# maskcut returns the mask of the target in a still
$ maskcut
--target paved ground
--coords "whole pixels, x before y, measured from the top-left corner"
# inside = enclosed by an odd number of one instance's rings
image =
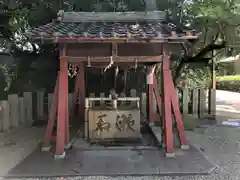
[[[197,129],[193,132],[186,132],[188,138],[190,142],[203,152],[203,154],[216,164],[218,167],[216,171],[210,176],[178,177],[108,177],[81,177],[47,178],[48,179],[66,179],[73,180],[77,179],[81,180],[118,180],[128,180],[132,179],[137,180],[145,180],[149,179],[154,180],[240,180],[240,127],[211,127],[204,129]],[[40,139],[43,137],[43,133],[41,129],[26,129],[22,135],[25,138],[21,138],[21,142],[16,143],[22,133],[18,131],[13,134],[9,133],[4,135],[0,133],[0,177],[13,167],[19,161],[26,156],[35,148],[38,143],[36,139]],[[224,116],[223,120],[228,120],[224,117],[226,116],[234,117],[234,119],[238,119],[240,110],[240,94],[223,91],[217,91],[217,107],[218,119]],[[14,140],[9,142],[8,139],[12,139]],[[28,143],[25,141],[30,140]],[[37,178],[32,178],[34,180]]]
[[[216,95],[216,113],[218,117],[219,120],[226,120],[226,118],[227,116],[227,119],[232,120],[230,119],[239,120],[240,122],[240,93],[233,92],[220,90],[217,90]]]
[[[145,180],[149,179],[154,180],[240,180],[240,128],[222,127],[212,127],[205,129],[198,129],[194,132],[187,132],[187,136],[191,143],[193,144],[202,151],[204,155],[214,162],[219,168],[214,172],[213,172],[211,176],[204,176],[182,177],[138,177],[75,177],[53,178],[42,178],[42,180],[47,179],[51,180],[52,179],[57,179],[62,180],[66,179],[73,180],[106,180]],[[30,178],[27,180],[37,180],[37,178]]]
[[[31,153],[36,148],[40,141],[43,137],[43,129],[39,128],[23,128],[16,130],[12,130],[11,132],[5,133],[0,133],[0,178],[16,165],[20,161]]]

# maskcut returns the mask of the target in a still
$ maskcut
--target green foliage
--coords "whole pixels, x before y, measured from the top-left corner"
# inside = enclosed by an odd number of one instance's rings
[[[206,88],[210,86],[211,80],[211,72],[210,68],[206,67],[202,68],[197,67],[199,68],[189,68],[187,73],[186,73],[185,77],[188,81],[188,85],[192,88],[206,87]]]
[[[203,38],[202,42],[205,44],[212,41],[218,34],[218,39],[225,39],[229,45],[239,44],[240,40],[239,33],[240,24],[239,17],[240,11],[239,4],[240,4],[239,0],[193,0],[191,4],[187,5],[186,8],[188,11],[188,17],[196,28],[203,32],[202,37]],[[238,50],[239,52],[239,47]]]
[[[135,0],[64,0],[64,5],[62,8],[65,10],[72,10],[74,4],[75,11],[133,11],[162,10],[167,11],[170,17],[174,23],[187,25],[188,23],[202,33],[200,40],[192,49],[188,49],[191,53],[183,55],[179,53],[177,62],[185,56],[194,56],[209,43],[212,43],[213,39],[221,40],[225,39],[228,45],[234,45],[235,51],[240,53],[240,48],[236,46],[240,41],[239,33],[240,34],[239,20],[240,14],[240,0],[194,0],[190,1],[180,0],[171,0],[167,1],[157,0],[153,1]],[[58,10],[58,5],[56,0],[17,0],[17,8],[11,12],[11,19],[9,23],[13,33],[18,33],[21,40],[14,38],[12,42],[22,47],[28,43],[32,43],[25,38],[23,38],[23,32],[28,28],[42,25],[50,21],[56,17],[56,13]],[[196,60],[200,63],[190,64],[184,64],[182,73],[179,74],[183,77],[181,81],[190,80],[193,86],[207,86],[210,81],[210,70],[203,61],[205,57],[210,57],[212,56],[211,52],[207,52],[201,57]],[[31,65],[30,61],[35,61],[38,57],[38,55],[33,56],[28,53],[23,52],[26,56],[15,53],[19,60],[19,62],[23,62],[28,59],[27,63],[23,63],[25,68]],[[226,51],[217,50],[217,57],[226,56]],[[45,49],[50,49],[54,47],[40,46],[40,54]],[[33,43],[32,47],[36,47]],[[51,53],[53,50],[47,52]],[[26,71],[26,68],[22,72]]]
[[[219,76],[216,78],[217,82],[217,88],[223,90],[233,91],[236,92],[240,92],[240,75],[237,75],[233,76]]]
[[[240,75],[236,75],[232,76],[220,76],[216,77],[217,81],[219,82],[224,81],[222,82],[227,81],[240,81]]]
[[[240,10],[238,5],[240,2],[236,0],[194,0],[184,5],[184,21],[192,24],[196,29],[202,33],[198,42],[195,47],[194,52],[198,52],[209,44],[216,44],[226,41],[227,46],[226,50],[220,48],[220,50],[215,50],[216,55],[216,59],[219,59],[223,56],[227,56],[228,48],[233,46],[235,52],[240,52],[240,48],[236,46],[240,41],[239,31],[240,25],[239,16]],[[198,59],[199,63],[197,69],[190,64],[190,65],[186,67],[190,69],[188,74],[190,75],[189,79],[196,84],[201,84],[205,86],[210,83],[211,76],[210,75],[211,70],[207,68],[200,59]],[[212,57],[212,52],[210,51],[204,54],[202,58],[207,57]],[[218,66],[219,71],[225,71],[224,67],[225,68],[229,68],[228,66]],[[201,69],[201,65],[204,65]],[[190,73],[192,70],[194,73]]]
[[[240,82],[239,80],[235,80],[233,81],[218,81],[217,84],[217,89],[232,91],[236,92],[240,92]]]

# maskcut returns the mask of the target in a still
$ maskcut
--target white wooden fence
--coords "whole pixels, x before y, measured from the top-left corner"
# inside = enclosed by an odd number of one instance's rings
[[[16,94],[9,95],[7,100],[0,101],[0,132],[3,131],[7,131],[11,129],[20,127],[21,126],[27,126],[31,125],[33,121],[32,112],[32,93],[30,92],[24,92],[22,97],[20,97]]]
[[[33,93],[29,92],[24,92],[22,97],[16,94],[8,95],[8,100],[0,101],[0,132],[9,130],[13,128],[17,128],[23,126],[27,126],[32,125],[34,120],[47,120],[48,112],[50,108],[53,95],[42,92],[37,92],[36,101],[33,100]],[[178,90],[180,97],[180,104],[182,111],[183,115],[188,114],[201,118],[211,115],[211,116],[215,116],[216,104],[216,91],[212,89],[211,90],[197,89],[184,89]],[[147,109],[146,104],[147,99],[146,97],[146,93],[137,94],[137,90],[133,89],[129,92],[132,97],[139,96],[141,97],[141,110],[142,116],[147,117]],[[91,97],[97,96],[104,97],[104,93],[100,93],[98,96],[93,93],[89,93]],[[154,110],[157,114],[157,103],[154,97]],[[69,94],[69,106],[73,105],[72,104],[72,94]],[[124,97],[124,94],[119,95]]]

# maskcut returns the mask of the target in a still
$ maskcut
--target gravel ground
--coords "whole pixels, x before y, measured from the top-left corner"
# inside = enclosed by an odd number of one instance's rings
[[[75,177],[53,178],[30,178],[26,180],[35,180],[39,179],[40,180],[54,179],[65,180],[63,179],[70,180],[129,180],[145,180],[149,179],[154,180],[240,180],[240,128],[224,127],[211,127],[206,129],[197,129],[193,132],[186,132],[188,138],[190,142],[203,152],[204,155],[210,160],[217,165],[218,168],[209,176],[200,176],[178,177],[155,177],[157,176],[149,177],[105,177]]]

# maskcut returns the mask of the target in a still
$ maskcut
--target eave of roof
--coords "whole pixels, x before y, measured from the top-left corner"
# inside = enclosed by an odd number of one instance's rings
[[[65,43],[98,42],[115,42],[119,43],[132,42],[172,42],[198,39],[199,35],[193,30],[184,30],[180,29],[173,24],[164,22],[165,17],[163,12],[156,11],[152,12],[117,12],[101,13],[79,12],[60,12],[58,20],[52,21],[54,22],[29,30],[26,34],[29,38],[35,41],[55,43]]]
[[[88,22],[127,22],[146,21],[153,21],[151,20],[157,21],[161,21],[166,19],[166,13],[163,11],[153,11],[139,12],[135,11],[129,12],[75,12],[73,11],[69,12],[65,12],[61,10],[60,10],[58,14],[58,20],[62,22],[69,23],[69,22],[73,23]]]

